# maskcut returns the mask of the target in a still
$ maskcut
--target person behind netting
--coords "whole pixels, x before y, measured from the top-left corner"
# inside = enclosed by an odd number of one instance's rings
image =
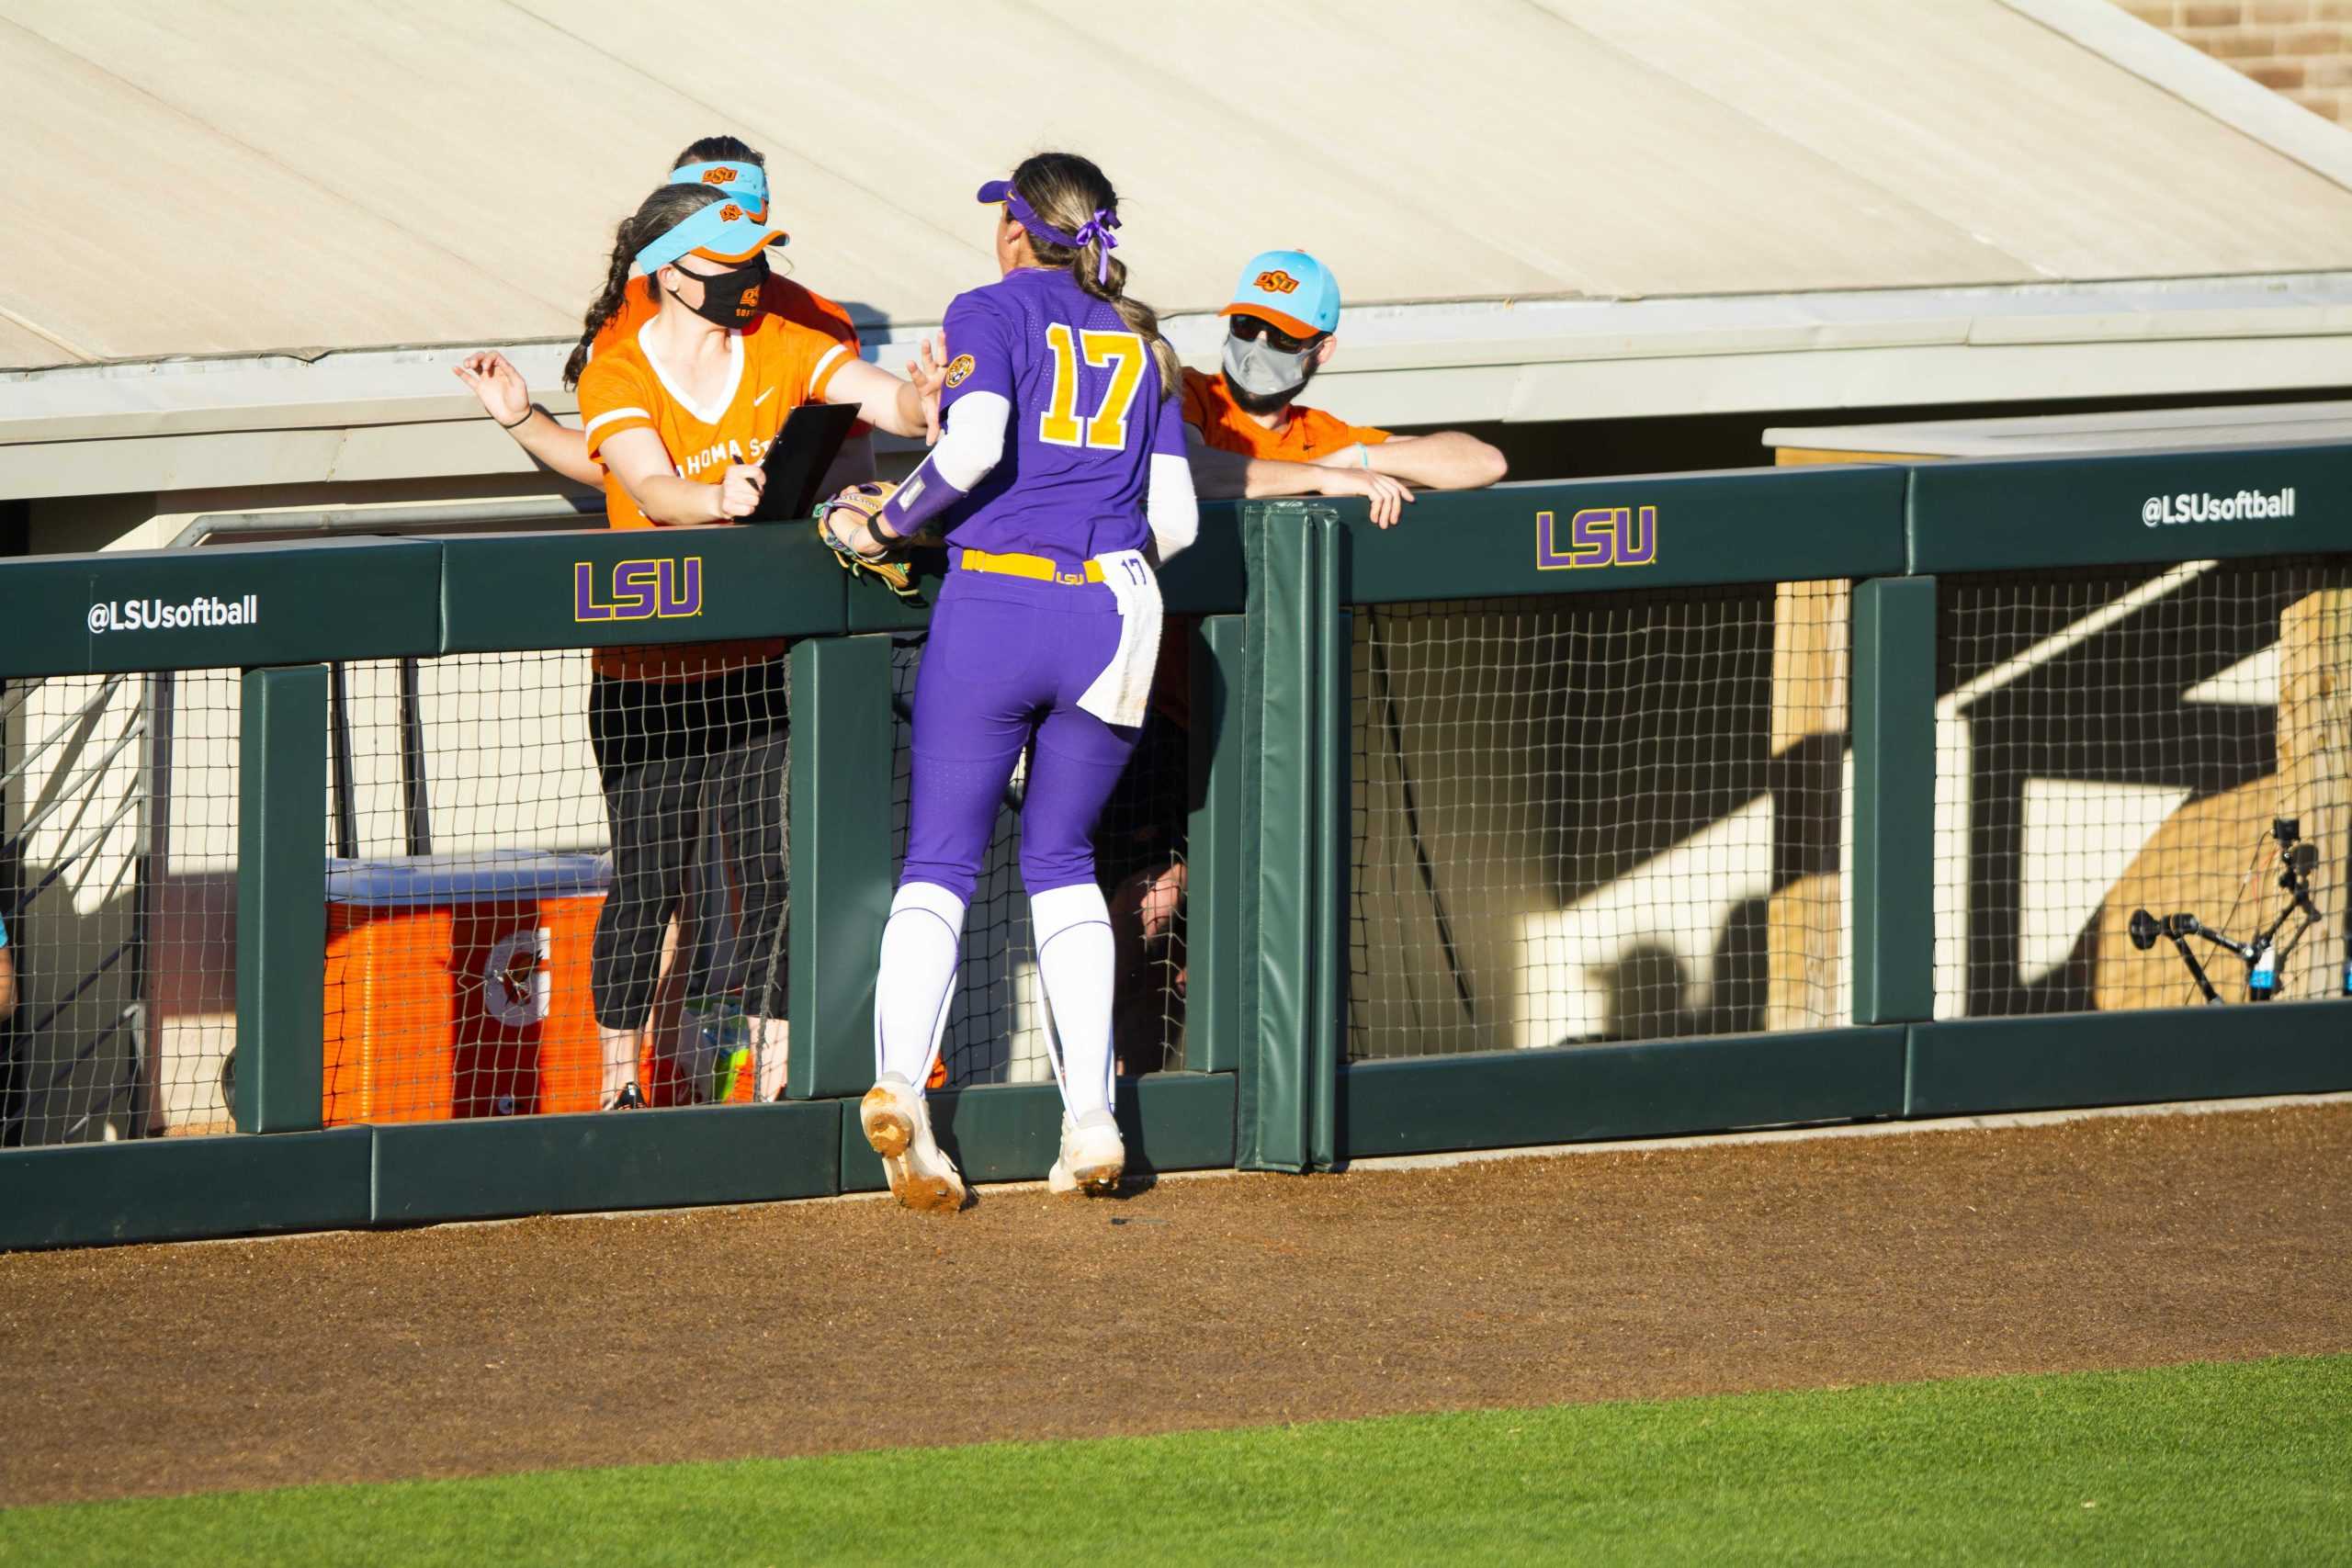
[[[532,401],[527,381],[502,353],[481,350],[461,360],[453,372],[473,390],[488,412],[530,457],[555,472],[594,490],[605,487],[606,472],[590,456],[583,432],[560,423]],[[667,183],[717,188],[764,220],[770,200],[763,154],[734,136],[722,134],[701,138],[683,148],[673,161]],[[824,334],[855,355],[862,343],[846,309],[788,276],[771,271],[760,290],[763,310]],[[590,346],[590,356],[634,335],[656,312],[661,296],[651,277],[634,279],[620,308],[598,330]],[[870,427],[862,420],[853,427],[823,483],[824,492],[875,477]]]
[[[755,509],[765,476],[757,465],[792,408],[814,401],[856,404],[866,422],[901,436],[927,435],[934,425],[938,383],[928,344],[910,373],[928,377],[927,390],[866,363],[829,335],[761,309],[768,245],[781,236],[774,224],[715,186],[671,184],[658,188],[619,226],[604,288],[588,311],[565,378],[577,384],[588,457],[605,468],[608,523],[617,528],[733,522]],[[740,898],[738,951],[749,956],[741,1002],[763,1094],[781,1089],[786,1044],[787,682],[783,640],[598,649],[589,703],[590,739],[607,809],[614,877],[591,947],[591,983],[612,1104],[642,1103],[633,1075],[652,1005],[665,932],[682,908],[688,867],[707,822],[723,836]],[[634,333],[589,356],[600,331],[625,307],[633,275],[650,278],[662,296],[653,316]],[[716,1086],[689,1081],[692,1094],[710,1094]]]
[[[1093,838],[1099,884],[1105,897],[1115,956],[1114,1040],[1120,1077],[1134,1077],[1165,1068],[1170,1021],[1184,995],[1187,967],[1182,961],[1182,924],[1188,870],[1182,849],[1190,801],[1191,621],[1171,615],[1165,620],[1158,667],[1136,750],[1102,812]]]
[[[1250,259],[1223,315],[1229,321],[1219,375],[1182,370],[1182,408],[1194,483],[1202,497],[1363,494],[1371,501],[1371,520],[1384,528],[1398,522],[1412,488],[1477,488],[1503,479],[1507,462],[1495,447],[1461,431],[1410,436],[1354,425],[1295,400],[1337,349],[1340,293],[1329,267],[1302,251],[1272,251]],[[1184,973],[1172,957],[1186,889],[1187,865],[1175,851],[1187,800],[1191,644],[1195,622],[1172,616],[1168,623],[1144,739],[1106,813],[1102,843],[1107,891],[1120,961],[1119,1048],[1129,1067],[1156,1066],[1166,1016],[1182,993]]]
[[[8,933],[4,917],[0,919],[0,1027],[4,1027],[15,1009],[17,998],[17,981],[13,953],[10,950]]]
[[[902,876],[882,939],[876,1003],[876,1083],[861,1102],[860,1124],[901,1203],[928,1210],[960,1207],[964,1181],[933,1138],[923,1092],[958,968],[963,922],[1005,787],[1024,748],[1032,753],[1022,807],[1021,863],[1065,1116],[1051,1188],[1100,1193],[1116,1189],[1126,1157],[1114,1116],[1111,1014],[1114,954],[1089,833],[1136,744],[1159,644],[1159,596],[1149,549],[1164,561],[1192,542],[1199,524],[1174,395],[1179,367],[1150,308],[1125,295],[1126,268],[1113,257],[1118,196],[1098,167],[1075,153],[1043,152],[979,188],[978,200],[998,207],[993,242],[1001,281],[959,295],[946,311],[945,430],[934,450],[869,522],[844,521],[838,546],[867,558],[944,524],[952,556],[915,687],[909,842]]]

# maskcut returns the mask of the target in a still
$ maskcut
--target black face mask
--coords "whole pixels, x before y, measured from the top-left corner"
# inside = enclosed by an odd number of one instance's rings
[[[704,319],[724,328],[746,327],[761,311],[760,294],[771,273],[763,254],[738,267],[718,274],[692,274],[703,286],[703,304],[686,307]],[[668,291],[685,303],[678,289]]]

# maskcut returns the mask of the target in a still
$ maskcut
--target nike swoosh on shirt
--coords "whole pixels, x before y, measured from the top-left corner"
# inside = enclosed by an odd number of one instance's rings
[[[752,406],[756,407],[774,394],[775,389],[772,388],[755,396]]]

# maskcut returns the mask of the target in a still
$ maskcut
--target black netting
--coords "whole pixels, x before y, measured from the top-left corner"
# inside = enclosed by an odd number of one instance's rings
[[[1848,1017],[1842,977],[1850,943],[1845,886],[1848,592],[1842,583],[1418,604],[1353,612],[1350,1049],[1355,1058],[1405,1056],[1831,1025]]]
[[[222,1081],[235,1032],[234,939],[240,687],[236,671],[189,671],[171,673],[57,677],[0,683],[0,908],[16,1007],[0,1023],[0,1137],[26,1145],[228,1131],[232,1122]]]
[[[2245,947],[2277,926],[2276,993],[2295,998],[2339,995],[2347,954],[2346,882],[2352,860],[2352,567],[2334,558],[1957,577],[1941,583],[1938,723],[1937,1016],[1960,1017],[2182,1005],[2200,999],[2198,985],[2164,925],[2168,916],[2226,1001],[2245,998],[2255,964],[2188,928],[2184,916]],[[2312,925],[2280,880],[2299,856],[2308,860]],[[2303,851],[2272,830],[2284,820]]]
[[[788,682],[785,660],[685,648],[629,651],[626,672],[597,673],[598,657],[584,650],[384,660],[338,667],[330,716],[326,1112],[330,1123],[593,1110],[639,1099],[651,1106],[774,1098],[786,1075]]]

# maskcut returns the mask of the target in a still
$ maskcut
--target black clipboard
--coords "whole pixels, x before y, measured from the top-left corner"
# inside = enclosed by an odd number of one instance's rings
[[[763,523],[806,521],[814,513],[820,485],[860,413],[856,404],[805,404],[792,410],[763,457],[764,485],[759,505],[743,522]]]

